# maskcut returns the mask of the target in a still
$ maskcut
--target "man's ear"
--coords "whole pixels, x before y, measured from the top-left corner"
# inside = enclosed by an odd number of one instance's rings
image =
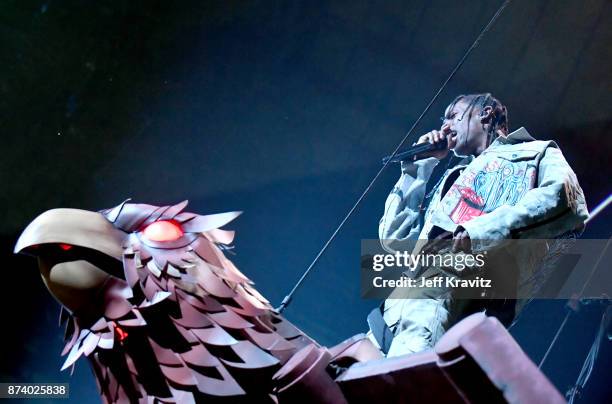
[[[487,106],[482,109],[480,113],[480,117],[481,123],[485,124],[486,123],[490,123],[493,116],[493,109],[491,106]]]

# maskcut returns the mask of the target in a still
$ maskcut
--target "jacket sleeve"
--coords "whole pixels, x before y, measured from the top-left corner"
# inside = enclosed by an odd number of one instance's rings
[[[426,184],[439,160],[432,157],[412,163],[402,163],[402,174],[386,200],[384,213],[379,223],[379,236],[383,248],[389,252],[394,252],[389,241],[396,240],[416,239],[420,233],[419,218],[419,210],[425,194]]]
[[[589,216],[583,192],[579,185],[575,174],[563,156],[562,152],[552,143],[544,152],[538,167],[538,186],[528,191],[515,205],[504,205],[487,214],[475,218],[459,226],[466,229],[473,242],[473,249],[478,250],[486,249],[500,244],[500,240],[515,238],[554,238],[564,233],[583,227],[584,220]]]

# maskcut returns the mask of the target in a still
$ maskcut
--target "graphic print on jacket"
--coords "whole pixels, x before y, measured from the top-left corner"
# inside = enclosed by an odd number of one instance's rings
[[[511,161],[503,159],[489,161],[481,170],[467,168],[452,186],[441,202],[444,210],[455,224],[461,224],[494,210],[503,205],[514,205],[523,197],[526,192],[534,187],[536,183],[536,166],[530,161]]]

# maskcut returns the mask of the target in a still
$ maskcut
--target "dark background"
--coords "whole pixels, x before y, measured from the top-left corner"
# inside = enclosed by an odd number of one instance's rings
[[[139,202],[161,205],[190,199],[190,210],[201,214],[243,209],[246,213],[229,227],[237,230],[235,262],[275,305],[285,296],[378,169],[380,157],[389,154],[499,5],[500,1],[242,1],[50,1],[12,0],[0,4],[0,129],[2,134],[0,230],[3,264],[0,382],[70,381],[72,402],[98,402],[95,384],[86,362],[80,362],[73,377],[60,372],[61,330],[56,326],[59,307],[44,288],[32,259],[11,254],[17,235],[35,216],[49,208],[70,207],[97,210],[115,205],[129,197]],[[536,138],[557,140],[578,176],[591,209],[610,193],[612,26],[611,4],[608,0],[540,1],[514,0],[487,35],[417,129],[414,136],[439,127],[444,106],[459,93],[490,91],[508,106],[511,130],[524,125]],[[375,238],[384,200],[399,174],[397,167],[389,167],[298,293],[286,316],[323,344],[333,344],[366,328],[365,315],[379,302],[360,299],[358,276],[360,239]],[[593,303],[571,318],[543,370],[563,393],[573,383],[597,329],[601,308]],[[563,302],[549,301],[531,303],[512,332],[529,355],[538,363],[564,315]],[[610,343],[606,340],[583,402],[597,402],[609,396]],[[611,215],[606,211],[587,230],[585,237],[610,237]]]

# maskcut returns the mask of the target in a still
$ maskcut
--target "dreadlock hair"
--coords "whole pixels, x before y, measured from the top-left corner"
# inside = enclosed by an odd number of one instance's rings
[[[467,112],[469,120],[471,118],[474,108],[478,107],[480,112],[486,107],[492,107],[492,117],[488,131],[488,144],[491,144],[498,136],[498,130],[501,130],[507,134],[509,129],[507,108],[497,99],[489,93],[483,93],[479,94],[458,95],[449,106],[447,110],[450,110],[461,100],[465,101],[468,105],[461,118],[462,120]]]

